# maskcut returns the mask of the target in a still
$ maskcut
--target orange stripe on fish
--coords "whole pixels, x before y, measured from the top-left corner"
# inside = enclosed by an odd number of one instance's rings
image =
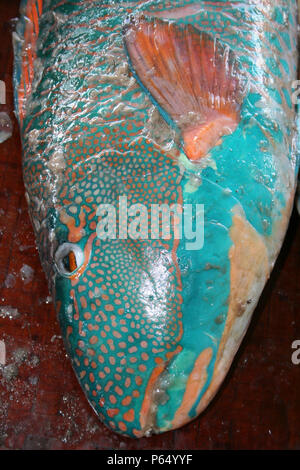
[[[43,10],[43,2],[42,0],[38,0],[38,5],[39,15],[41,15]]]
[[[22,70],[21,74],[22,76],[18,92],[18,99],[20,124],[22,124],[25,114],[25,106],[26,96],[30,95],[34,74],[34,63],[36,56],[36,43],[39,32],[39,18],[42,13],[42,1],[40,0],[38,2],[34,1],[28,1],[26,12],[26,15],[28,19],[25,24],[24,41],[22,56]]]
[[[24,61],[23,66],[23,76],[25,87],[24,86],[24,90],[26,93],[29,87],[29,77],[28,64],[28,60],[27,57]]]
[[[62,210],[60,214],[60,220],[66,225],[69,230],[68,240],[72,243],[77,243],[82,237],[84,233],[84,228],[86,225],[86,217],[85,212],[81,209],[79,216],[79,221],[80,221],[78,226],[76,226],[76,219],[65,212],[65,210]]]
[[[94,240],[97,236],[96,233],[92,233],[89,238],[85,246],[84,253],[84,261],[80,268],[71,276],[70,277],[73,287],[77,282],[78,280],[81,275],[85,270],[89,262],[92,249],[92,245]]]
[[[152,396],[153,390],[158,378],[161,374],[165,368],[165,364],[163,362],[163,365],[160,365],[153,369],[152,373],[147,384],[140,414],[140,423],[142,430],[146,428],[151,405],[152,401]]]
[[[211,360],[213,352],[211,348],[208,348],[201,352],[201,353],[195,361],[193,369],[188,378],[184,395],[180,406],[177,410],[173,419],[172,424],[173,429],[177,428],[185,423],[190,420],[189,413],[196,401],[202,389],[205,384],[207,377],[207,368]]]
[[[38,37],[39,31],[39,19],[38,14],[37,7],[36,3],[33,3],[32,8],[32,15],[33,21],[36,37]]]
[[[20,120],[22,121],[23,119],[23,108],[24,90],[24,82],[22,78],[21,80],[18,93],[18,104]]]
[[[28,66],[28,81],[27,86],[31,88],[32,80],[33,82],[34,70],[34,60],[32,50],[30,46],[27,50]]]
[[[124,29],[124,40],[133,69],[141,83],[149,92],[165,118],[167,114],[181,132],[184,150],[189,159],[195,161],[203,157],[215,146],[220,144],[220,138],[235,131],[240,119],[240,106],[244,95],[243,81],[240,77],[239,67],[231,50],[221,44],[219,40],[206,33],[199,31],[191,25],[180,27],[175,24],[155,18],[151,20],[141,17],[133,19]]]
[[[161,360],[157,357],[156,362],[160,364],[154,368],[148,381],[147,386],[145,392],[140,414],[140,423],[142,430],[146,430],[149,423],[149,416],[151,412],[151,406],[153,402],[153,391],[159,377],[165,369],[169,361],[177,354],[182,351],[182,346],[177,346],[176,350],[170,353],[167,353],[168,362]]]

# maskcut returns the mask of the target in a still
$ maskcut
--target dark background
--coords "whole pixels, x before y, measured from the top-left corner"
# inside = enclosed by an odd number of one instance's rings
[[[300,338],[299,293],[300,238],[299,215],[294,211],[287,237],[277,264],[256,311],[250,328],[226,380],[217,396],[202,416],[180,430],[141,440],[126,439],[109,431],[100,423],[84,397],[72,370],[64,349],[53,306],[49,301],[46,281],[41,268],[27,211],[22,180],[19,130],[13,112],[12,85],[12,28],[11,19],[18,15],[18,1],[0,0],[0,79],[5,81],[7,88],[7,105],[0,105],[0,111],[8,111],[14,123],[13,137],[0,145],[0,340],[5,341],[7,354],[6,364],[0,368],[0,449],[237,449],[300,449],[300,367],[292,364],[292,343]],[[24,264],[34,269],[32,277],[22,275]]]

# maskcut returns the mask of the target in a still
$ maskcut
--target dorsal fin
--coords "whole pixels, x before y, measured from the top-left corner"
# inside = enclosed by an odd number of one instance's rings
[[[170,118],[181,131],[184,149],[188,157],[192,160],[197,160],[206,155],[210,149],[219,143],[222,136],[232,133],[236,128],[240,119],[240,108],[243,97],[242,83],[238,66],[232,51],[208,34],[200,31],[190,25],[180,27],[173,23],[163,21],[157,18],[147,20],[143,17],[131,19],[124,29],[124,40],[132,68],[137,78],[148,91],[166,119]]]

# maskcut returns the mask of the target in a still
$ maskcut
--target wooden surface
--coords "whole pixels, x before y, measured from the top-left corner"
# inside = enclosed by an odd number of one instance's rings
[[[203,415],[182,429],[159,436],[137,440],[125,439],[109,431],[99,422],[86,401],[76,380],[63,346],[53,307],[49,302],[46,281],[41,268],[27,211],[21,172],[21,152],[18,127],[14,119],[14,136],[0,146],[0,339],[6,346],[6,364],[0,368],[0,449],[300,449],[300,367],[291,364],[292,343],[300,338],[299,293],[300,238],[299,217],[294,213],[286,241],[279,260],[254,316],[250,329],[226,380],[217,396]],[[12,71],[11,18],[17,17],[19,1],[0,0],[0,79],[5,80],[7,87],[7,105],[0,105],[0,111],[7,110],[13,119],[11,75]],[[30,270],[23,265],[30,266],[34,271],[30,277]]]

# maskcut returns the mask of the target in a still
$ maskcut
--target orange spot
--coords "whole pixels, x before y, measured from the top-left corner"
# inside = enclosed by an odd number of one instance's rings
[[[97,335],[96,337],[95,335],[91,337],[89,341],[91,345],[92,344],[96,344],[98,341]]]
[[[130,378],[128,376],[125,381],[125,387],[128,388],[130,386],[131,382]]]
[[[139,376],[138,375],[135,379],[137,385],[140,386],[143,382],[142,378]]]
[[[109,398],[109,400],[114,406],[117,402],[117,400],[115,396],[114,395],[110,395]]]
[[[123,392],[122,389],[118,386],[116,386],[115,389],[116,393],[121,396],[122,394],[123,396]]]
[[[115,408],[111,408],[107,410],[107,413],[110,418],[112,418],[119,413],[119,409]]]
[[[114,307],[110,304],[106,305],[105,305],[104,309],[107,311],[111,311],[110,312],[114,310]]]
[[[124,413],[123,417],[125,421],[130,422],[134,421],[135,416],[134,413],[134,409],[132,408],[129,410],[125,413]]]
[[[121,403],[122,403],[123,406],[127,406],[131,403],[132,399],[130,396],[128,396],[124,398]]]
[[[93,383],[95,380],[94,374],[92,373],[90,373],[89,376],[90,381]]]
[[[133,429],[133,431],[132,431],[134,435],[138,438],[142,437],[144,436],[143,431],[137,430],[138,429]]]
[[[105,398],[103,397],[101,397],[99,401],[99,404],[102,408],[104,406],[105,402]]]
[[[127,427],[125,423],[121,422],[118,423],[119,428],[123,431],[126,431],[127,429]]]

